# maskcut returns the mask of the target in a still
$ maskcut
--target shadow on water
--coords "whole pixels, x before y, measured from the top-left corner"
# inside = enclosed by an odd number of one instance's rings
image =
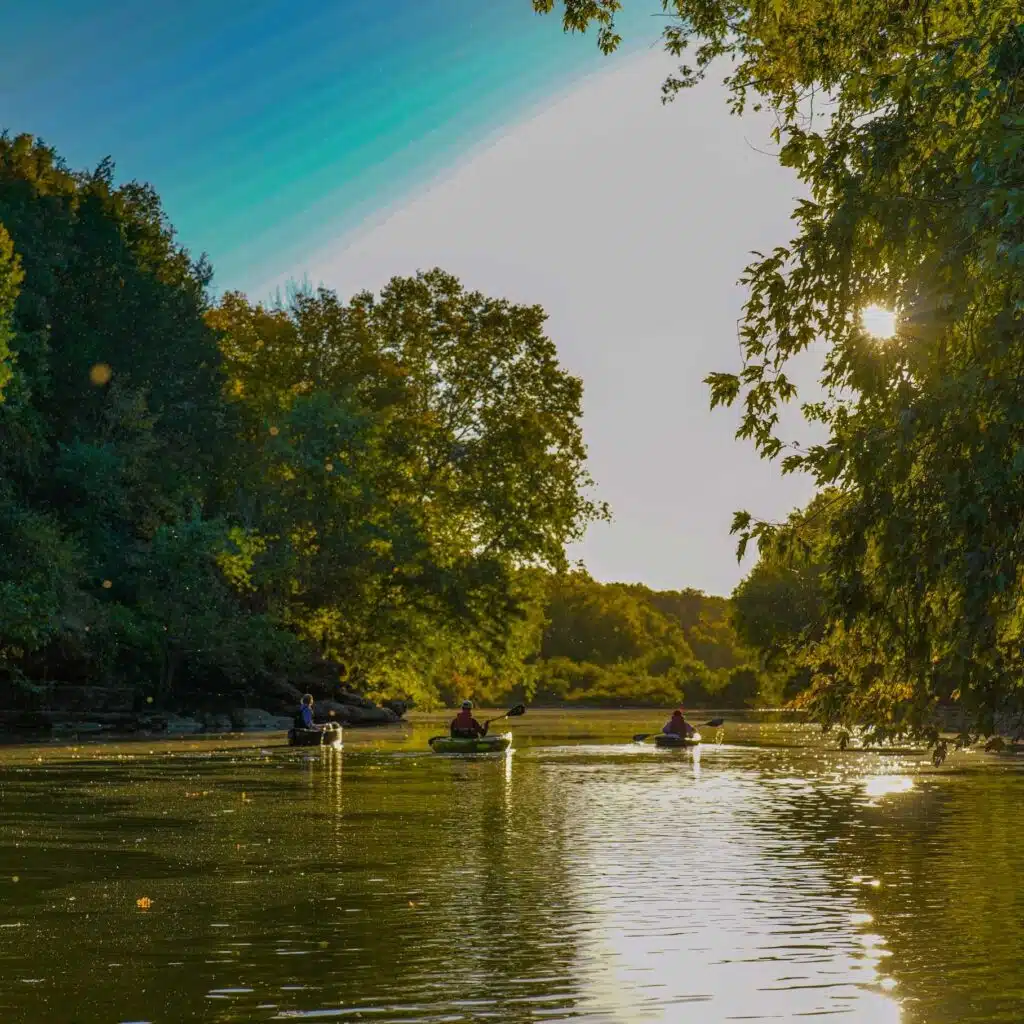
[[[556,908],[565,889],[560,866],[566,841],[556,793],[537,805],[537,791],[513,792],[513,760],[392,762],[320,752],[316,760],[290,760],[287,771],[258,783],[264,763],[212,763],[187,773],[88,772],[88,780],[56,796],[44,815],[33,810],[43,788],[31,774],[4,786],[2,814],[26,836],[2,846],[0,875],[7,879],[0,942],[5,981],[0,986],[2,1019],[63,1019],[70,1008],[76,1021],[272,1019],[276,1012],[360,1007],[397,1019],[420,1019],[473,993],[473,1015],[489,1006],[511,1019],[520,1000],[571,1010],[571,986],[563,982],[574,949],[556,910],[538,914],[537,905]],[[142,896],[153,901],[147,910],[135,906]]]
[[[575,715],[561,743],[555,721],[540,720],[507,757],[461,758],[432,756],[421,746],[436,724],[341,751],[255,748],[8,762],[0,780],[0,1020],[86,1024],[348,1019],[387,1021],[512,1021],[846,1020],[888,1024],[1019,1021],[1023,855],[1012,831],[1023,779],[1017,765],[964,755],[937,771],[921,756],[883,758],[830,751],[801,725],[757,723],[729,731],[729,743],[690,751],[661,751],[627,742],[646,720]]]

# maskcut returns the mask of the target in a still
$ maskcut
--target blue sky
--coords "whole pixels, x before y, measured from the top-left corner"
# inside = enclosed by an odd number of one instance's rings
[[[250,287],[267,271],[281,269],[292,256],[339,233],[446,167],[461,151],[535,102],[603,63],[591,37],[563,38],[556,19],[535,16],[528,0],[319,0],[203,0],[175,0],[161,4],[40,0],[4,14],[0,48],[0,125],[42,136],[74,166],[92,165],[107,154],[114,156],[120,175],[149,181],[157,188],[185,244],[213,256],[218,287]],[[637,9],[631,20],[644,24],[631,45],[649,45],[657,26]]]
[[[675,63],[657,47],[659,2],[627,4],[624,51],[603,59],[592,37],[566,37],[555,17],[534,16],[528,0],[370,0],[133,3],[39,0],[2,15],[0,38],[0,128],[40,135],[77,168],[114,156],[119,175],[154,184],[184,245],[213,259],[216,289],[239,288],[260,299],[294,279],[326,284],[344,297],[431,266],[443,266],[472,288],[545,307],[561,360],[585,385],[584,429],[599,496],[610,502],[616,521],[593,528],[572,551],[598,577],[727,594],[742,575],[727,528],[737,507],[777,520],[810,497],[809,481],[785,477],[733,438],[736,415],[708,409],[707,372],[737,368],[736,324],[745,294],[737,281],[751,252],[788,241],[796,181],[771,157],[767,115],[728,116],[722,86],[714,80],[663,107],[658,85]],[[807,438],[795,414],[783,423],[791,437]],[[795,379],[813,381],[814,352]]]

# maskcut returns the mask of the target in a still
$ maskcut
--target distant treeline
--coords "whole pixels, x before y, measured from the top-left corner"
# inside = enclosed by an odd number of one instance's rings
[[[549,579],[545,613],[546,621],[534,667],[535,700],[542,703],[575,703],[597,705],[672,705],[685,701],[693,705],[742,706],[768,697],[755,653],[743,646],[733,626],[730,600],[693,590],[654,591],[640,585],[597,583],[582,572]]]

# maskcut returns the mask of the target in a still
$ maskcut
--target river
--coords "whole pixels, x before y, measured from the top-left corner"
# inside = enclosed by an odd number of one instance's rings
[[[0,747],[0,1016],[4,1024],[86,1024],[297,1021],[449,1022],[844,1021],[877,1024],[1018,1024],[1024,1017],[1024,838],[1020,831],[1024,768],[1020,758],[964,752],[935,769],[924,753],[838,752],[811,727],[745,716],[696,751],[664,751],[629,741],[632,733],[657,729],[661,718],[636,712],[531,712],[517,723],[512,754],[471,759],[429,754],[424,743],[439,725],[426,719],[384,731],[346,731],[344,751],[290,749],[277,737],[64,747]]]

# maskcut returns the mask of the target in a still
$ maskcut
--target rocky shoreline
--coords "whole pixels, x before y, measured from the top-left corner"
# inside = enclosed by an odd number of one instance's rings
[[[260,706],[226,707],[219,701],[220,707],[179,707],[175,709],[155,709],[149,703],[139,710],[137,697],[128,691],[97,686],[60,687],[49,693],[43,706],[0,709],[0,734],[15,740],[60,739],[87,736],[163,736],[208,735],[286,731],[292,727],[303,691],[291,684],[277,680],[271,693],[263,692],[258,698]],[[409,707],[407,702],[399,700],[385,701],[379,705],[363,696],[335,686],[331,695],[315,700],[314,717],[317,722],[336,722],[345,727],[370,727],[394,724],[402,719]]]

